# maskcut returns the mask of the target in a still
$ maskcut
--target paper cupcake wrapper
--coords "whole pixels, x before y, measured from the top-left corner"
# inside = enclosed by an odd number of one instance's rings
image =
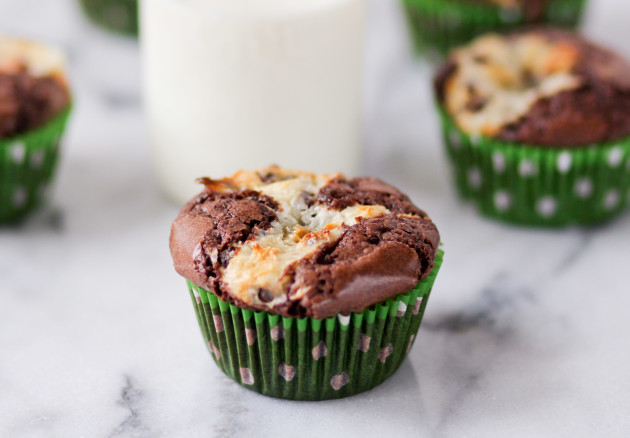
[[[47,195],[49,186],[54,174],[59,154],[59,146],[71,109],[69,108],[46,124],[24,134],[0,140],[0,223],[5,223],[19,221],[41,204]]]
[[[394,373],[412,347],[426,307],[432,287],[442,262],[444,253],[440,250],[436,257],[434,269],[428,277],[411,290],[361,313],[352,313],[322,320],[311,318],[288,318],[263,312],[245,310],[220,300],[213,294],[188,282],[188,286],[204,341],[216,363],[225,374],[245,387],[268,396],[294,400],[322,400],[346,397],[374,388]]]
[[[474,202],[485,216],[518,224],[542,226],[565,226],[573,224],[592,224],[610,219],[627,207],[630,190],[630,137],[606,144],[569,148],[544,148],[467,135],[458,128],[452,118],[440,107],[444,139],[453,168],[457,188],[461,196]]]
[[[91,21],[100,26],[111,31],[132,36],[138,35],[138,0],[80,0],[83,10]]]
[[[507,8],[492,4],[467,0],[402,0],[407,15],[408,25],[417,52],[422,53],[432,49],[444,54],[453,48],[464,44],[477,36],[490,31],[506,31],[527,24],[520,9],[516,8]],[[543,17],[541,23],[551,24],[562,27],[575,27],[580,21],[586,0],[550,0]]]

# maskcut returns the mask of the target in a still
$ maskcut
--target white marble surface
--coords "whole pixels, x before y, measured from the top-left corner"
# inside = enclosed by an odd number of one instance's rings
[[[630,258],[630,213],[602,228],[548,232],[511,228],[481,219],[470,206],[459,204],[451,189],[430,97],[430,66],[412,60],[396,1],[372,0],[366,79],[366,173],[377,175],[403,188],[430,213],[441,230],[447,254],[416,345],[396,376],[369,393],[339,401],[312,403],[277,401],[249,392],[221,375],[203,345],[183,282],[173,271],[167,247],[168,228],[178,209],[160,198],[150,169],[139,92],[139,64],[136,44],[95,31],[82,20],[72,0],[0,0],[0,30],[59,42],[68,52],[76,100],[53,204],[21,227],[0,229],[0,437],[140,437],[417,436],[436,437],[627,436],[630,426],[630,351],[627,340],[630,300],[627,271]],[[628,20],[630,5],[621,0],[595,0],[586,25],[587,33],[630,56]]]

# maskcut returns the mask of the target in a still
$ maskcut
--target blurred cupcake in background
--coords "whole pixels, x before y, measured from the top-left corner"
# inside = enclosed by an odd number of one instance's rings
[[[569,32],[550,29],[539,29],[503,36],[493,34],[481,37],[452,53],[436,79],[436,92],[445,141],[455,173],[457,188],[462,196],[475,202],[483,213],[491,217],[521,224],[562,226],[574,223],[590,224],[611,218],[627,205],[630,182],[630,64],[615,54]]]
[[[0,36],[0,223],[19,221],[41,203],[53,176],[59,152],[59,145],[70,111],[71,99],[65,72],[65,61],[63,55],[57,50],[32,42]]]
[[[402,0],[405,8],[412,37],[417,51],[422,52],[431,49],[444,53],[453,48],[466,43],[476,36],[492,31],[505,31],[525,25],[542,24],[549,24],[560,27],[575,27],[579,22],[587,0]]]
[[[79,0],[81,4],[83,11],[92,22],[108,30],[130,36],[136,36],[138,33],[138,0]]]

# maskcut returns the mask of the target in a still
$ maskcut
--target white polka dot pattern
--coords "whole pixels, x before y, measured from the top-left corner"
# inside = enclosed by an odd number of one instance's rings
[[[369,351],[369,349],[371,341],[371,337],[362,333],[359,336],[359,341],[357,346],[358,350],[364,352],[364,353]]]
[[[23,162],[26,154],[26,148],[24,144],[24,143],[18,141],[18,142],[13,143],[9,148],[10,153],[13,161],[19,164]]]
[[[608,162],[611,167],[617,167],[622,163],[623,157],[623,150],[619,147],[614,147],[610,152],[608,156]]]
[[[495,152],[492,156],[492,166],[494,167],[494,171],[498,173],[502,173],[505,172],[505,158],[501,152]]]
[[[557,202],[555,198],[551,196],[547,196],[539,200],[537,207],[539,214],[543,217],[547,218],[552,217],[556,213],[557,209]]]
[[[278,371],[279,375],[281,376],[288,382],[292,381],[295,377],[296,373],[296,370],[294,366],[289,365],[282,363],[284,364],[280,364]]]
[[[571,168],[572,162],[572,158],[571,154],[567,152],[563,152],[558,156],[557,163],[557,168],[559,172],[564,174],[569,172]]]
[[[468,172],[468,181],[471,188],[476,189],[480,188],[480,187],[482,183],[482,178],[480,170],[477,168],[471,168]]]
[[[418,297],[415,303],[413,311],[413,315],[417,315],[420,311],[422,302],[422,297]]]
[[[592,195],[593,191],[593,185],[592,181],[588,178],[581,178],[576,181],[575,188],[575,194],[580,198],[584,199],[588,198]]]
[[[333,376],[330,383],[331,387],[336,391],[339,391],[342,387],[348,384],[350,380],[350,376],[345,372],[341,373],[341,374]]]
[[[319,360],[319,359],[327,356],[327,349],[326,344],[322,341],[321,341],[313,348],[312,353],[312,355],[314,360]]]
[[[494,203],[497,210],[501,212],[507,211],[511,205],[511,198],[509,194],[505,191],[501,190],[496,192],[494,198]]]
[[[65,114],[36,129],[9,139],[0,139],[0,223],[19,221],[23,219],[47,198],[48,192],[45,188],[49,186],[56,166],[57,140],[61,138],[67,115]]]
[[[342,315],[341,313],[338,317],[339,323],[343,326],[348,326],[350,322],[350,315]]]
[[[563,226],[573,224],[591,224],[601,222],[618,213],[630,203],[630,166],[630,137],[611,145],[591,145],[586,147],[557,149],[533,148],[529,146],[483,138],[479,139],[461,133],[461,150],[448,154],[456,176],[455,182],[462,198],[476,203],[480,211],[485,215],[513,223],[543,226]],[[445,132],[456,128],[455,124],[447,114],[441,112]]]
[[[394,348],[392,344],[389,344],[388,346],[380,350],[378,355],[379,359],[382,363],[385,363],[388,357],[392,355]]]
[[[31,166],[32,168],[39,169],[42,165],[44,161],[45,155],[45,154],[43,150],[38,150],[32,153],[30,160]]]
[[[211,353],[215,356],[216,360],[220,360],[221,356],[220,350],[214,345],[213,345],[212,341],[208,341],[208,347]]]
[[[219,333],[223,332],[224,330],[223,320],[221,316],[219,315],[213,315],[213,319],[216,331]]]
[[[619,192],[619,191],[613,189],[606,193],[604,201],[604,208],[608,210],[613,210],[619,203],[621,198]]]
[[[502,153],[498,152],[495,152],[492,156],[493,165],[494,169],[497,173],[503,173],[506,169],[506,165],[505,158]]]
[[[532,161],[527,159],[521,162],[519,166],[519,174],[524,178],[530,177],[536,175],[537,171],[536,167]]]
[[[240,374],[242,383],[246,385],[253,385],[255,382],[254,377],[250,369],[248,368],[240,368]]]
[[[271,338],[275,341],[279,341],[279,340],[284,338],[284,331],[282,323],[280,323],[270,329],[270,334]]]
[[[423,298],[427,298],[442,262],[443,253],[440,249],[436,257],[434,271],[421,283],[406,294],[385,302],[376,309],[371,308],[359,315],[352,314],[323,321],[310,318],[304,318],[288,321],[269,314],[254,313],[222,301],[215,295],[187,281],[191,296],[202,298],[192,300],[208,348],[220,369],[232,379],[254,391],[271,396],[296,400],[322,400],[343,397],[371,389],[388,378],[410,349],[421,321],[420,310]],[[278,343],[268,339],[274,327],[283,337],[278,336]]]
[[[397,313],[397,317],[399,317],[399,318],[404,316],[407,310],[407,305],[402,301],[400,301],[398,305]]]
[[[252,346],[256,341],[256,331],[252,329],[248,328],[245,329],[246,333],[246,338],[248,346]]]

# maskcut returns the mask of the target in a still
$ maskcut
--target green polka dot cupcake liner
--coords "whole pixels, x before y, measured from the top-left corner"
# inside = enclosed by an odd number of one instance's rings
[[[628,205],[630,190],[630,137],[606,144],[569,148],[544,148],[500,141],[479,136],[471,136],[462,132],[448,114],[441,110],[445,143],[454,172],[456,187],[462,197],[475,203],[482,213],[488,217],[522,225],[563,227],[574,224],[583,225],[595,224],[612,218],[622,212]]]
[[[478,35],[493,31],[498,32],[510,30],[527,24],[520,7],[507,7],[478,1],[466,0],[402,0],[407,18],[409,30],[417,53],[423,53],[433,51],[444,54],[453,48],[463,45]],[[571,28],[579,24],[587,0],[549,0],[540,23]]]
[[[136,36],[139,30],[138,19],[138,0],[80,0],[83,11],[92,22],[110,31],[131,36]]]
[[[225,374],[243,386],[264,395],[285,399],[314,401],[347,397],[372,389],[390,377],[398,368],[413,346],[434,282],[442,262],[444,253],[440,250],[436,258],[433,272],[413,289],[366,310],[362,313],[352,313],[322,320],[311,318],[291,318],[243,309],[218,299],[214,294],[187,282],[204,341],[214,361]]]
[[[69,107],[46,124],[21,135],[10,138],[0,140],[0,224],[20,221],[39,206],[47,199],[50,185],[54,175],[58,159],[60,142],[71,110]]]

